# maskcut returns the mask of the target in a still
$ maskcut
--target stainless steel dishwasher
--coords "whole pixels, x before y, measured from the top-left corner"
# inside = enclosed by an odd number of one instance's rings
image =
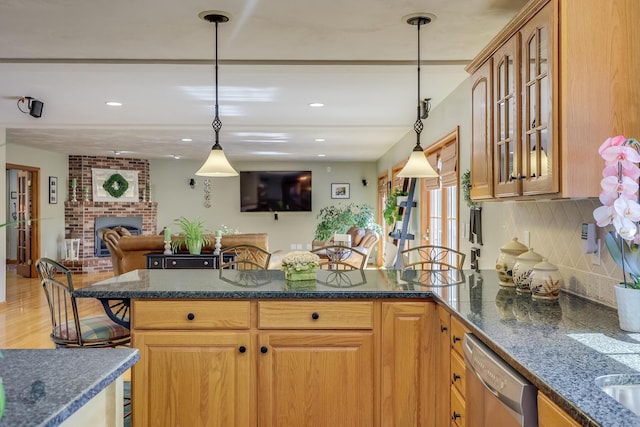
[[[467,370],[465,395],[466,415],[469,427],[510,427],[514,426],[531,427],[537,427],[537,389],[496,354],[474,336],[466,333],[463,342],[465,366]]]

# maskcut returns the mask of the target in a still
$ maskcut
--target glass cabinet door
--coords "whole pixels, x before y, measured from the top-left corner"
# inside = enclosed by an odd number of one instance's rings
[[[553,152],[557,149],[552,138],[552,102],[553,98],[552,87],[552,26],[551,4],[547,6],[522,28],[522,53],[523,57],[522,76],[523,91],[522,114],[523,137],[522,142],[522,156],[523,194],[537,194],[557,191],[557,183],[558,177],[555,171],[556,157]]]
[[[518,120],[520,100],[519,93],[519,70],[518,45],[519,34],[515,34],[505,45],[499,49],[493,57],[494,69],[494,86],[495,90],[494,101],[494,121],[495,125],[494,140],[494,183],[495,195],[499,197],[511,196],[519,194],[520,180],[520,156]]]

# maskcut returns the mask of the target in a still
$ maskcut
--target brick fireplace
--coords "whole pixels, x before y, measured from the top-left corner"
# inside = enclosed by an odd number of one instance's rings
[[[123,218],[142,217],[142,228],[141,233],[148,235],[157,233],[157,202],[142,201],[141,196],[139,202],[92,202],[92,168],[122,170],[138,170],[138,185],[140,189],[146,188],[149,178],[149,161],[140,159],[87,156],[69,156],[69,184],[75,177],[77,181],[77,202],[70,202],[71,196],[65,203],[65,238],[80,238],[79,260],[65,260],[61,262],[75,273],[88,273],[112,271],[111,257],[97,257],[95,249],[95,226],[96,218],[112,217],[117,218]],[[88,201],[84,200],[84,189],[88,189]],[[71,194],[71,187],[67,194]]]

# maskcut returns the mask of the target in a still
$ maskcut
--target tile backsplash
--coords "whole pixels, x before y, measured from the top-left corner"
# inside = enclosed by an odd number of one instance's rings
[[[614,286],[622,280],[622,271],[611,258],[604,244],[605,229],[597,228],[597,238],[601,240],[601,264],[596,266],[592,262],[592,255],[582,253],[581,244],[581,226],[583,222],[595,222],[592,213],[601,203],[598,199],[560,200],[521,202],[507,202],[502,204],[503,228],[504,232],[503,241],[505,243],[515,236],[524,244],[525,230],[530,233],[530,245],[536,252],[545,257],[559,268],[564,280],[564,290],[610,306],[615,307]]]

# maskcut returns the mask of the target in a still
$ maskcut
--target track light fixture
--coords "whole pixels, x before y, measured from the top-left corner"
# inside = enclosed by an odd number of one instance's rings
[[[41,117],[44,104],[43,102],[29,96],[19,98],[17,103],[18,109],[25,114],[29,113],[32,117],[39,118]],[[20,104],[24,104],[26,101],[28,110],[28,111],[23,110]]]

